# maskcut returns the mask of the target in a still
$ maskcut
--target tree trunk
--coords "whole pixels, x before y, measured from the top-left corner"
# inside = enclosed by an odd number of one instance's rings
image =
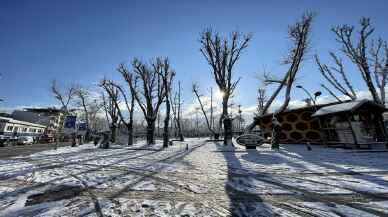
[[[223,121],[224,125],[224,145],[232,145],[232,119],[228,117],[226,119],[225,117]]]
[[[177,125],[179,134],[180,141],[184,141],[184,137],[182,132],[181,125],[179,121],[177,121]]]
[[[168,147],[169,139],[169,129],[170,113],[170,104],[168,94],[166,97],[166,116],[164,120],[164,124],[163,141],[163,146],[164,148]]]
[[[116,142],[116,131],[117,127],[116,124],[112,124],[111,129],[111,141],[112,143]]]
[[[147,144],[150,145],[155,143],[154,137],[155,127],[155,119],[151,119],[147,120]]]
[[[227,121],[225,123],[225,119],[228,119],[228,97],[224,97],[222,102],[223,108],[222,117],[224,121],[223,120],[224,130],[224,145],[228,145],[230,140],[231,140],[232,134],[231,136],[232,128],[232,124],[228,124],[230,123]]]
[[[132,146],[133,144],[133,127],[131,126],[127,126],[128,134],[128,146]]]

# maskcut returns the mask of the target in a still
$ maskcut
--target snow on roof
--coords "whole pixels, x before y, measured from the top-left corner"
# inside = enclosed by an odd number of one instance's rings
[[[321,108],[312,115],[312,117],[320,116],[337,113],[349,111],[354,111],[366,103],[369,103],[373,105],[374,106],[380,107],[384,109],[383,107],[369,100],[361,100],[357,101],[353,101],[341,103],[333,105],[325,106]]]

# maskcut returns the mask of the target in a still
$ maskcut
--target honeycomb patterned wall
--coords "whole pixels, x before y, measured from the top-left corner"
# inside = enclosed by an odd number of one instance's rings
[[[320,129],[318,120],[311,117],[314,112],[310,110],[298,110],[300,111],[289,112],[281,114],[278,119],[282,126],[282,131],[280,137],[281,143],[304,143],[308,142],[313,143],[321,143],[320,133],[319,129]],[[265,137],[270,137],[272,133],[272,129],[271,124],[272,117],[270,114],[269,116],[265,116],[259,119],[258,124],[263,131]]]

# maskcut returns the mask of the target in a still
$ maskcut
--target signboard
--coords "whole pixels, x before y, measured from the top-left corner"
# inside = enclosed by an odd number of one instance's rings
[[[264,142],[264,138],[259,135],[255,134],[245,134],[236,138],[236,142],[240,145],[246,146],[247,148],[259,146],[263,144]]]
[[[76,123],[76,116],[66,116],[65,121],[65,128],[71,128],[75,129]]]
[[[68,115],[70,116],[66,116],[64,126],[64,133],[66,134],[70,134],[75,132],[76,128],[76,116],[74,116]]]
[[[84,123],[79,123],[78,128],[79,131],[85,131],[89,128],[88,127],[87,123],[83,122]]]
[[[77,134],[80,135],[85,136],[87,131],[88,127],[87,123],[83,122],[81,123],[79,123],[78,126],[78,130]]]

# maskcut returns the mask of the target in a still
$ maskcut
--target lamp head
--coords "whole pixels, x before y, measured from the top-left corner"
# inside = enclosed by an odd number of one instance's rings
[[[322,95],[322,92],[320,91],[318,91],[314,93],[314,96],[317,97]]]

